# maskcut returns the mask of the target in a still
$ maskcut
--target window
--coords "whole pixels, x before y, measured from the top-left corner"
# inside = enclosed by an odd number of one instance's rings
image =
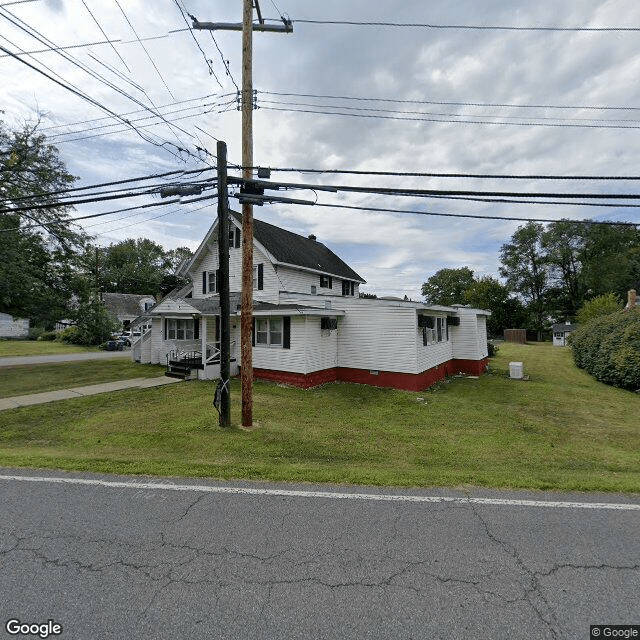
[[[264,284],[263,279],[264,281],[264,274],[263,263],[256,265],[254,265],[253,270],[253,290],[263,290]]]
[[[253,337],[252,342],[253,346],[280,347],[284,349],[290,349],[291,325],[291,317],[286,316],[284,317],[254,317],[253,326]]]
[[[418,327],[422,330],[423,345],[428,345],[448,341],[448,331],[447,320],[445,317],[423,316],[418,316]]]
[[[199,338],[199,324],[197,320],[191,319],[181,319],[167,318],[165,321],[165,340],[193,340]]]
[[[351,281],[343,280],[342,283],[342,295],[345,296],[354,296],[355,287],[355,283]]]
[[[234,226],[229,227],[229,248],[240,248],[240,229]]]
[[[320,287],[323,288],[327,288],[331,289],[332,287],[332,277],[330,276],[324,275],[320,275]]]
[[[219,293],[219,269],[213,271],[203,271],[202,294],[213,293]]]

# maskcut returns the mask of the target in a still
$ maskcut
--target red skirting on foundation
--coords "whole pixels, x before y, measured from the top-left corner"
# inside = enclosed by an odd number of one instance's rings
[[[451,360],[419,374],[414,374],[384,371],[373,373],[369,370],[340,367],[327,369],[306,374],[265,369],[254,368],[253,373],[255,378],[270,380],[304,388],[308,388],[336,381],[364,384],[380,387],[387,387],[412,391],[422,391],[448,376],[459,374],[474,375],[480,375],[486,370],[488,363],[488,358],[480,360]]]

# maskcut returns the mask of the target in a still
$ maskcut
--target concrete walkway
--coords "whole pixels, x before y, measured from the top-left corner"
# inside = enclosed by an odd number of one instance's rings
[[[104,359],[125,358],[131,359],[131,349],[121,351],[107,351],[85,352],[60,354],[46,355],[0,357],[0,367],[34,364],[42,364],[72,361],[100,360]]]
[[[162,376],[162,377],[130,379],[60,390],[0,399],[0,411],[20,407],[47,403],[59,400],[64,400],[122,390],[138,388],[149,388],[183,381],[179,379]]]

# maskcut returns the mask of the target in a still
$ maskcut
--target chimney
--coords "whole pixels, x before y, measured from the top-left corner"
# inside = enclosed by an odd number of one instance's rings
[[[308,234],[308,239],[312,240],[313,241],[317,241],[317,239],[315,235],[314,234],[310,234],[309,236]]]
[[[628,298],[627,309],[630,310],[634,309],[636,306],[637,295],[635,289],[632,289],[628,291]]]

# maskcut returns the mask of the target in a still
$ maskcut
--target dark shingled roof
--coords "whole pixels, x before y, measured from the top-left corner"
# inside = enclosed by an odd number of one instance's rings
[[[346,279],[365,283],[366,281],[333,252],[322,243],[286,230],[276,226],[254,218],[253,224],[254,230],[254,238],[264,246],[274,257],[278,262],[294,265],[337,276]],[[242,215],[232,211],[231,214],[241,223]]]
[[[102,300],[105,306],[110,313],[117,318],[125,318],[130,317],[134,318],[144,313],[144,307],[140,302],[147,299],[156,301],[152,295],[129,294],[113,293],[102,293]]]

